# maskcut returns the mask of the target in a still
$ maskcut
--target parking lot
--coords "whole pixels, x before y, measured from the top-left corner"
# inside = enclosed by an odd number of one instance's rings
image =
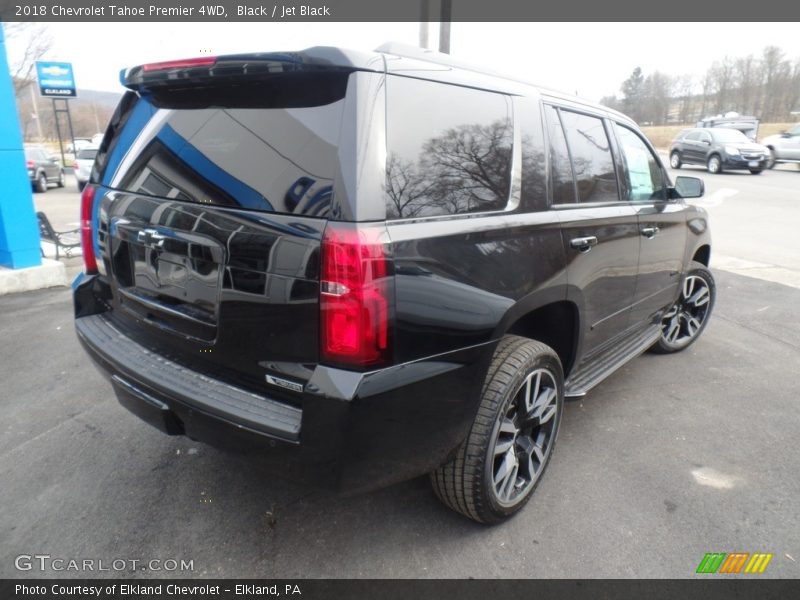
[[[510,522],[491,528],[472,523],[440,505],[424,477],[368,495],[343,497],[298,486],[267,475],[256,457],[233,456],[183,438],[168,438],[125,411],[79,347],[73,329],[70,290],[61,288],[0,297],[0,359],[4,367],[0,445],[0,503],[0,577],[26,576],[13,566],[19,554],[45,554],[63,558],[193,560],[193,571],[108,571],[99,576],[330,577],[692,577],[705,552],[769,552],[775,555],[763,577],[800,577],[800,412],[798,408],[800,361],[800,253],[796,237],[800,221],[800,171],[786,166],[757,176],[739,172],[714,176],[690,167],[673,173],[705,178],[706,196],[698,202],[711,212],[713,238],[712,262],[720,296],[705,335],[686,352],[670,356],[645,355],[629,363],[582,400],[568,403],[553,463],[528,507]],[[35,196],[37,209],[45,211],[58,230],[77,225],[78,195],[72,180],[66,189]],[[70,259],[67,270],[78,272],[80,259]],[[45,572],[53,576],[79,576],[83,573]]]

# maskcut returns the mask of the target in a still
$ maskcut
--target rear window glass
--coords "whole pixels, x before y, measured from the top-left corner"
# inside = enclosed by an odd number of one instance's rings
[[[561,109],[560,114],[570,152],[578,194],[578,201],[582,203],[591,202],[619,202],[619,196],[615,169],[608,137],[603,122],[600,118]]]
[[[553,204],[560,204],[574,203],[576,199],[572,166],[569,152],[558,112],[553,106],[546,105],[545,112],[550,148],[550,157]]]
[[[259,105],[258,93],[239,89],[226,93],[223,89],[197,90],[190,96],[180,89],[171,96],[164,92],[156,99],[144,95],[126,108],[108,148],[102,147],[97,162],[102,173],[102,182],[112,188],[147,196],[273,212],[326,216],[330,208],[333,182],[338,169],[338,144],[343,111],[345,86],[337,87],[337,100],[327,96],[322,106],[301,106],[273,94]]]
[[[96,157],[98,150],[96,149],[84,149],[79,151],[76,158],[80,160],[92,160]]]
[[[513,132],[511,100],[500,94],[391,75],[387,82],[387,186],[386,205],[388,218],[411,218],[501,210],[506,207],[509,197],[512,160]]]

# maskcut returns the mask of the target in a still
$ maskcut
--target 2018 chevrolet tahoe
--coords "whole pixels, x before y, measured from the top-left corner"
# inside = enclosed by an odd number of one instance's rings
[[[477,521],[494,524],[525,505],[553,455],[565,398],[582,396],[617,368],[644,351],[678,352],[694,342],[707,324],[715,299],[714,279],[708,269],[711,247],[706,212],[683,201],[703,194],[702,181],[680,176],[673,185],[656,152],[630,119],[604,107],[452,62],[448,57],[390,45],[370,54],[326,47],[296,52],[207,57],[136,66],[121,74],[127,91],[110,122],[81,201],[85,271],[74,283],[75,325],[83,347],[108,376],[121,404],[160,430],[221,446],[260,452],[285,476],[339,489],[368,490],[429,473],[435,492],[446,505]]]

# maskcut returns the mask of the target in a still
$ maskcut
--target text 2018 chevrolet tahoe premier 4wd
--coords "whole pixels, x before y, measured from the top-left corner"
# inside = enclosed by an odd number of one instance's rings
[[[600,106],[448,62],[448,58],[386,46],[372,54],[317,47],[302,52],[210,57],[138,66],[122,74],[127,91],[110,123],[81,201],[86,270],[74,283],[76,327],[81,344],[109,377],[122,405],[161,430],[222,446],[261,452],[284,475],[339,489],[367,490],[430,473],[435,492],[446,505],[479,522],[498,522],[525,505],[553,453],[565,398],[581,396],[618,367],[647,349],[670,353],[688,347],[700,335],[714,306],[715,284],[709,271],[710,241],[705,212],[682,201],[703,194],[700,179],[680,177],[673,186],[657,155],[631,119]]]

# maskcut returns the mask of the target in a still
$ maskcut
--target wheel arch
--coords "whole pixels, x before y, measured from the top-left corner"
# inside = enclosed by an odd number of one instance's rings
[[[702,263],[704,266],[708,267],[710,262],[711,247],[710,244],[703,244],[696,249],[691,260]]]
[[[534,303],[519,303],[509,311],[501,324],[498,336],[511,334],[539,341],[551,347],[561,359],[565,379],[574,365],[577,352],[580,327],[579,306],[562,296],[558,298],[553,298]]]

